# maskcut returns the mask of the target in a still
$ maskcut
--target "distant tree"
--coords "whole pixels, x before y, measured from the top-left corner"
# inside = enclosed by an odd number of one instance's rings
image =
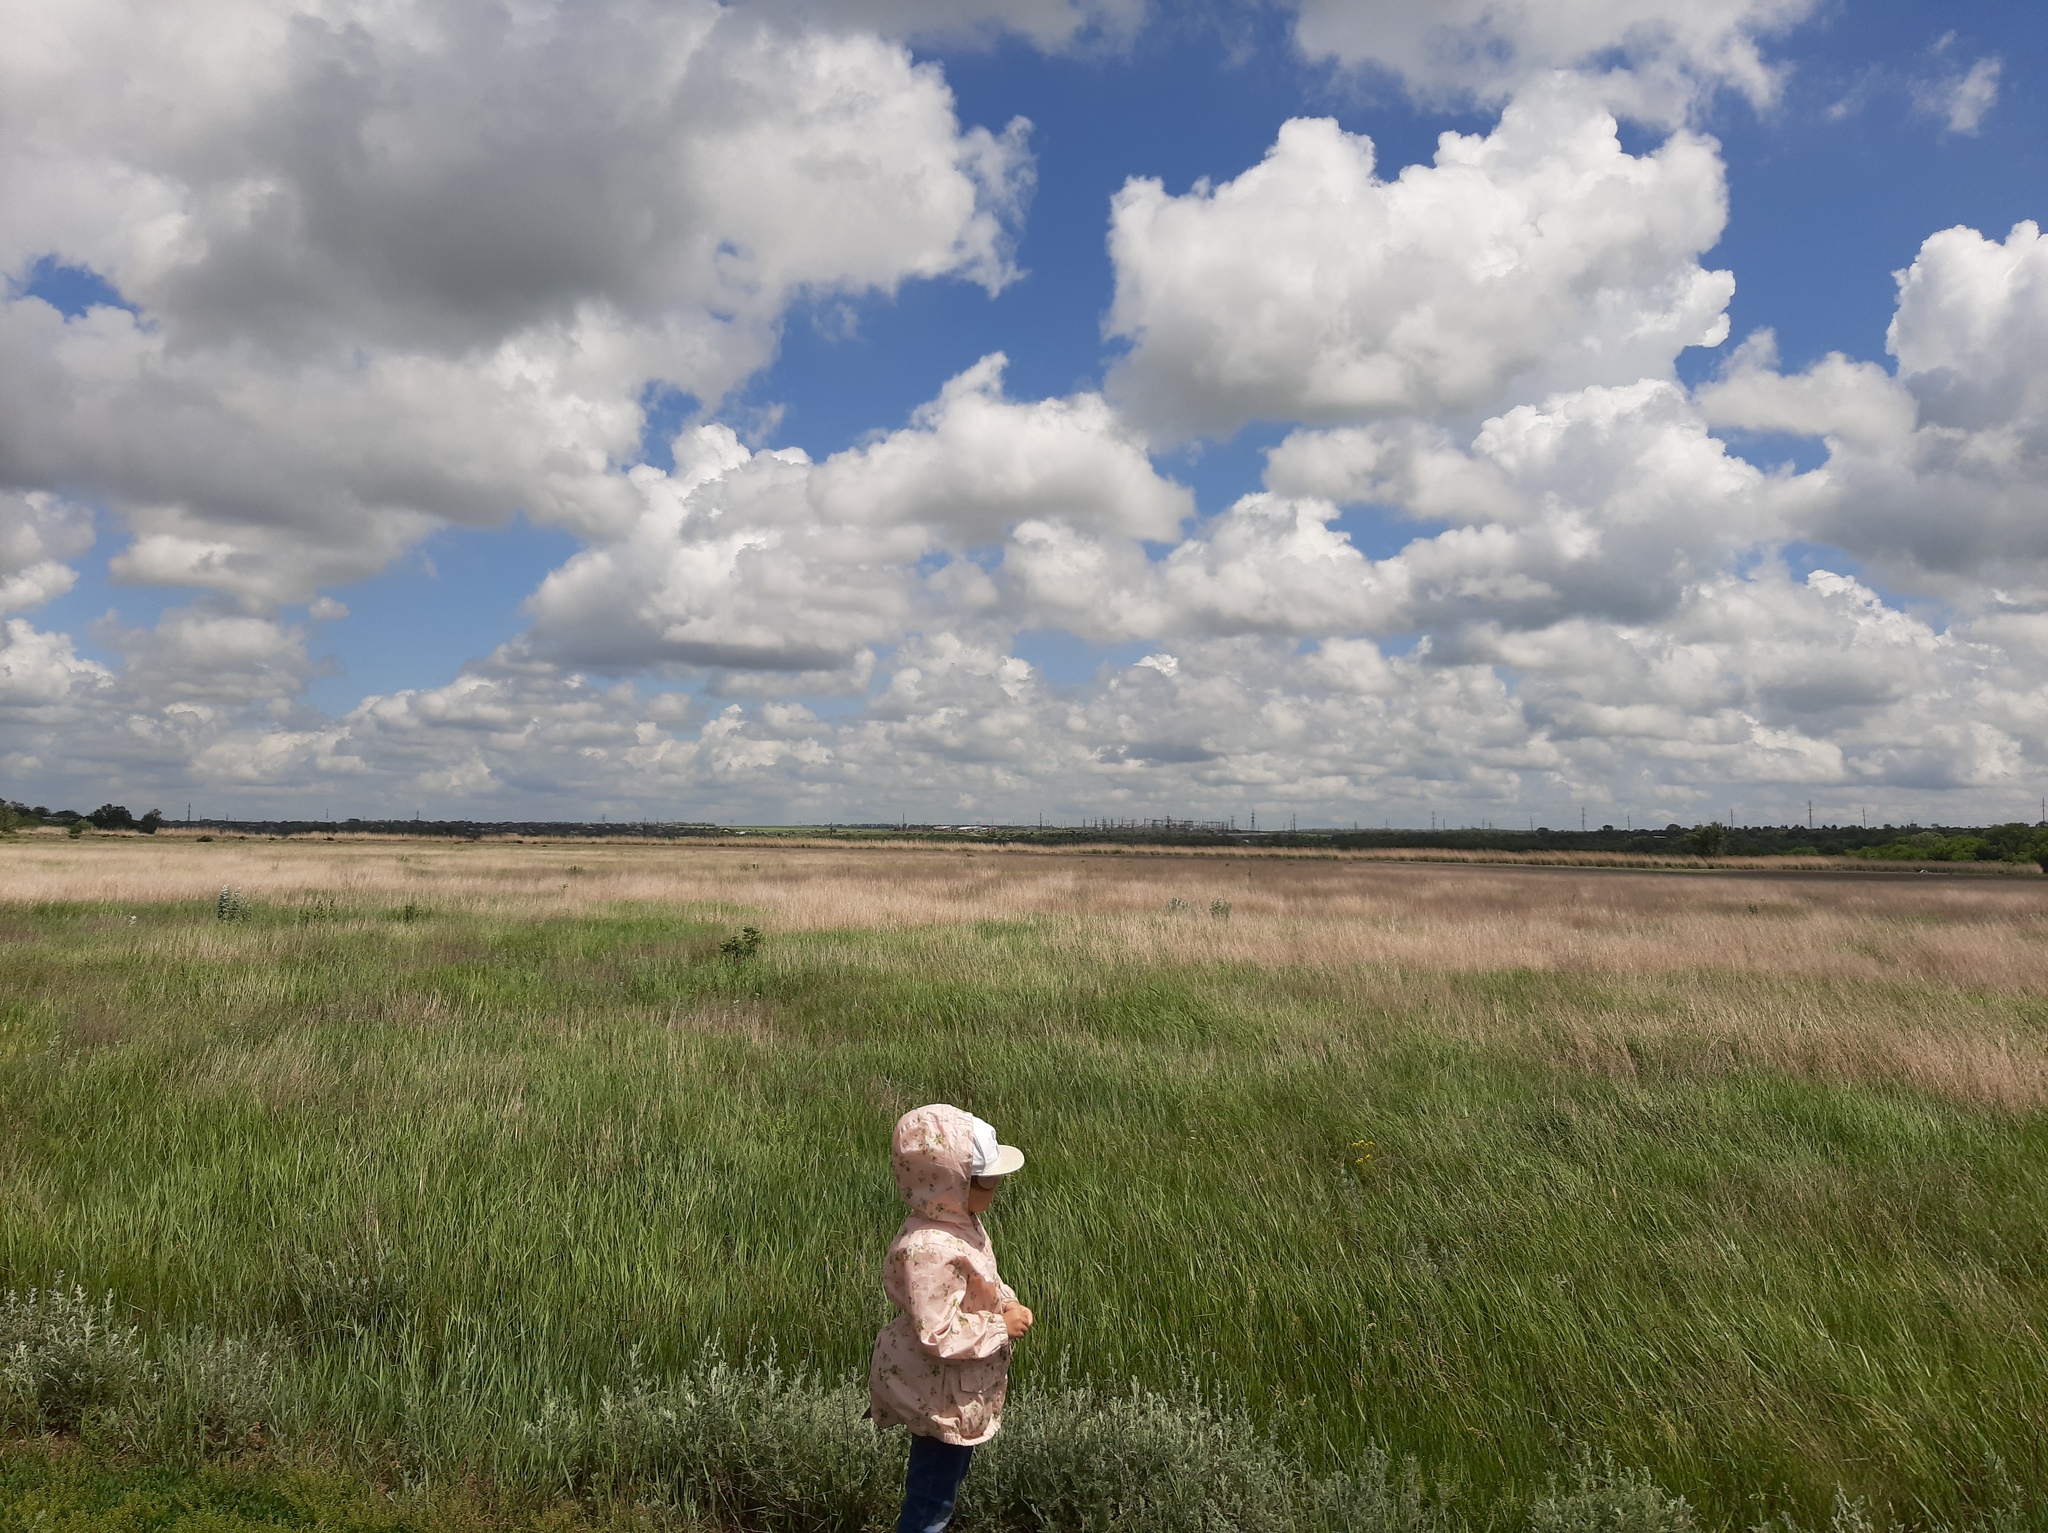
[[[135,828],[144,834],[154,835],[166,821],[161,809],[151,808],[136,824]]]
[[[135,827],[135,818],[126,806],[107,803],[85,816],[94,826],[102,830],[131,829]]]
[[[1685,846],[1696,854],[1709,857],[1723,855],[1727,846],[1727,831],[1718,821],[1697,826],[1683,837]]]

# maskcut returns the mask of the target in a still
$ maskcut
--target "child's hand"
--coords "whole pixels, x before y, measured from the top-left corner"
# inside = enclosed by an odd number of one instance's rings
[[[1009,1337],[1014,1340],[1023,1336],[1033,1325],[1035,1319],[1031,1310],[1020,1303],[1013,1303],[1002,1313]]]

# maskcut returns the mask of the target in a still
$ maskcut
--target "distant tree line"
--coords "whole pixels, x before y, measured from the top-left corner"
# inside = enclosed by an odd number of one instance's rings
[[[88,813],[67,809],[52,810],[40,805],[32,806],[9,800],[0,802],[0,831],[10,832],[32,825],[59,825],[81,828],[88,824],[100,830],[128,830],[154,835],[167,821],[161,810],[153,808],[138,817],[127,806],[107,803]]]
[[[744,834],[856,840],[882,839],[1048,845],[1098,844],[1296,847],[1306,849],[1598,852],[1650,857],[1849,857],[1876,861],[2037,864],[2048,870],[2048,821],[1975,827],[1919,826],[1733,826],[1717,823],[1580,830],[1478,828],[1249,831],[1213,822],[1164,820],[1115,822],[1098,820],[1070,827],[854,824],[737,828],[706,822],[650,821],[532,822],[352,818],[345,820],[190,821],[191,828],[262,836],[377,834],[479,839],[486,835],[509,837],[684,840]],[[152,834],[168,822],[157,808],[136,817],[125,805],[107,803],[88,813],[0,800],[0,833],[35,824]]]

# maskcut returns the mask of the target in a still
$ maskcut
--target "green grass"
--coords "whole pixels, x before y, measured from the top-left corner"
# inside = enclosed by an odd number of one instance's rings
[[[1476,1508],[1521,1509],[1588,1453],[1644,1468],[1715,1521],[1826,1520],[1838,1488],[1914,1525],[1990,1509],[2000,1461],[2020,1485],[2048,1484],[2048,1118],[1711,1062],[1675,1043],[1642,1051],[1633,1080],[1587,1074],[1441,1025],[1445,1014],[1515,1016],[1521,1038],[1584,1013],[1677,1006],[1699,988],[1780,998],[1843,1017],[1932,1004],[1910,984],[1854,986],[1714,972],[1622,981],[1554,974],[1287,971],[1252,964],[1165,968],[1106,958],[1073,922],[779,936],[741,966],[717,956],[729,928],[643,907],[542,921],[306,903],[222,925],[209,907],[13,907],[0,1016],[0,1281],[25,1287],[62,1272],[118,1295],[153,1336],[201,1329],[284,1338],[296,1431],[335,1452],[445,1476],[500,1467],[552,1395],[587,1401],[637,1368],[659,1380],[718,1355],[857,1379],[885,1310],[877,1264],[900,1213],[885,1159],[889,1124],[910,1105],[948,1099],[995,1121],[1032,1159],[990,1218],[1005,1273],[1041,1316],[1015,1371],[1020,1400],[1058,1378],[1219,1392],[1325,1471],[1383,1445]],[[2010,1024],[2024,997],[1964,997]]]
[[[492,1501],[458,1486],[434,1494],[386,1495],[336,1471],[286,1470],[250,1463],[209,1464],[196,1469],[104,1461],[88,1455],[33,1446],[0,1453],[0,1529],[7,1533],[493,1533],[524,1528],[542,1533],[675,1533],[676,1526],[618,1507],[597,1518],[584,1507],[561,1500]]]

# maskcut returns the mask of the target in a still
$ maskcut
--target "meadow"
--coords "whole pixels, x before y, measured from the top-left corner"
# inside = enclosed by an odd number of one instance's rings
[[[1443,1527],[2020,1527],[2048,1517],[2028,1488],[2048,1484],[2048,881],[1411,863],[1357,857],[785,845],[208,840],[169,834],[0,840],[0,1285],[21,1291],[0,1319],[17,1437],[59,1431],[116,1464],[257,1462],[390,1484],[537,1485],[591,1507],[723,1484],[702,1463],[749,1441],[746,1496],[681,1498],[748,1525],[874,1526],[892,1468],[857,1418],[866,1352],[886,1312],[876,1268],[900,1214],[887,1166],[888,1127],[910,1105],[947,1099],[991,1119],[1031,1160],[989,1217],[1005,1273],[1041,1317],[1015,1368],[1016,1427],[989,1452],[963,1526],[1311,1525],[1282,1482],[1321,1485],[1323,1524]],[[1243,1472],[1223,1499],[1137,1514],[1119,1453],[1149,1454],[1161,1477]],[[47,1292],[61,1273],[130,1341],[89,1343],[86,1307]]]

